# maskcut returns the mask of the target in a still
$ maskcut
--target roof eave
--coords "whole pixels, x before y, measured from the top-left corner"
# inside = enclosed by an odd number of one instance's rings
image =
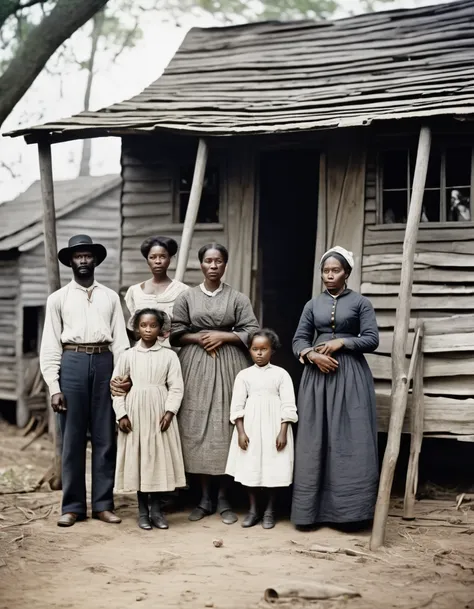
[[[417,119],[429,119],[437,117],[454,118],[458,120],[472,120],[474,113],[474,106],[462,106],[458,108],[439,108],[406,112],[394,112],[382,115],[358,116],[339,119],[317,120],[299,124],[290,125],[283,128],[277,126],[273,129],[266,128],[260,129],[241,127],[220,130],[205,128],[199,129],[183,125],[164,125],[145,127],[110,128],[98,127],[77,127],[55,128],[51,129],[46,126],[31,130],[25,129],[7,133],[3,136],[17,137],[23,135],[27,144],[33,144],[46,140],[52,143],[56,143],[88,138],[107,137],[121,137],[131,135],[152,135],[158,133],[170,133],[200,137],[230,137],[260,135],[259,136],[327,130],[342,128],[361,127],[369,126],[373,123]]]

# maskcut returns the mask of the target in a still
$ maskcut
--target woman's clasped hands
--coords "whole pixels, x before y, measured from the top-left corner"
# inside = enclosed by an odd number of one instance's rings
[[[215,351],[225,343],[227,338],[228,333],[219,331],[213,331],[199,332],[199,343],[206,351],[210,352]]]

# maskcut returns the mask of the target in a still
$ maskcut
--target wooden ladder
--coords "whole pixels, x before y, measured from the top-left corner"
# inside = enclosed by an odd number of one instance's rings
[[[409,520],[415,519],[415,501],[418,482],[419,457],[423,439],[424,415],[423,356],[424,322],[420,320],[416,324],[415,335],[407,378],[407,384],[412,383],[412,406],[410,416],[410,432],[411,436],[409,462],[408,463],[405,492],[404,501],[404,509],[403,518]]]

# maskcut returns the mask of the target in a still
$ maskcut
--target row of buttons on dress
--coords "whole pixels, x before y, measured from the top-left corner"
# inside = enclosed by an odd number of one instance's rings
[[[331,324],[333,339],[335,336],[335,318],[336,302],[337,302],[336,298],[333,297],[333,303],[331,315]]]

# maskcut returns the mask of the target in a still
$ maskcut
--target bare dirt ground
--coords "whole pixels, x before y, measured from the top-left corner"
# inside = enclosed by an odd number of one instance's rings
[[[422,501],[417,506],[419,518],[413,523],[402,522],[399,502],[395,501],[391,511],[386,548],[374,554],[368,550],[369,534],[345,534],[326,528],[310,533],[299,533],[287,522],[279,522],[274,530],[264,531],[260,526],[245,531],[238,524],[228,528],[215,515],[199,523],[188,523],[186,513],[169,514],[170,530],[143,532],[136,527],[135,497],[118,496],[116,503],[123,522],[117,527],[90,520],[62,530],[56,526],[60,503],[60,494],[43,489],[39,492],[15,494],[11,492],[31,487],[50,464],[51,446],[45,437],[37,441],[24,451],[19,451],[25,440],[15,428],[0,423],[0,607],[11,609],[30,607],[37,609],[127,609],[140,603],[139,607],[242,609],[271,607],[263,598],[264,589],[296,582],[303,584],[335,584],[345,586],[359,593],[360,597],[315,601],[288,600],[277,604],[282,607],[309,607],[323,609],[355,609],[422,608],[443,609],[474,608],[474,514],[468,502],[457,511],[454,499]],[[351,550],[352,555],[310,551],[315,544]],[[223,539],[223,546],[216,548],[212,543],[215,538]]]

